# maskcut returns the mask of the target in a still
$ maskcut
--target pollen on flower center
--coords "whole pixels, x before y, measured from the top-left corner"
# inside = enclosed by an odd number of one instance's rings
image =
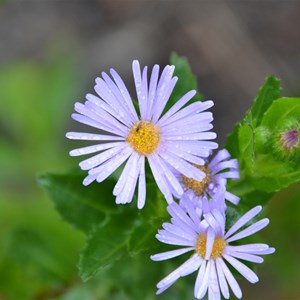
[[[217,257],[221,257],[224,249],[227,244],[221,237],[216,237],[214,241],[213,248],[210,257],[212,259],[216,259]],[[199,235],[195,249],[196,254],[197,253],[204,258],[206,254],[206,244],[207,236],[205,235]]]
[[[153,153],[157,148],[159,144],[160,140],[160,131],[158,127],[154,124],[150,122],[146,121],[138,121],[138,122],[134,124],[129,133],[127,137],[127,141],[135,151],[142,155],[149,155]]]
[[[206,177],[201,181],[198,181],[192,178],[189,178],[183,175],[182,174],[182,179],[183,183],[187,189],[190,189],[194,191],[197,196],[202,196],[204,193],[211,180],[211,176],[210,172],[207,167],[207,165],[202,166],[194,165],[196,167],[205,173]]]

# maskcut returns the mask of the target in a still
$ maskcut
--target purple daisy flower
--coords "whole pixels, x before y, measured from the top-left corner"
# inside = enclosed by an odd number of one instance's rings
[[[211,161],[201,166],[195,166],[206,174],[206,176],[203,180],[199,181],[179,173],[175,174],[181,183],[184,190],[184,193],[180,200],[184,204],[185,199],[189,199],[202,210],[203,209],[204,213],[214,209],[218,209],[224,212],[226,208],[225,203],[225,199],[236,205],[239,202],[240,198],[231,193],[226,190],[227,179],[239,179],[240,176],[238,162],[236,159],[231,159],[229,152],[225,149],[222,149],[215,155]]]
[[[157,284],[158,289],[157,294],[160,294],[168,288],[178,279],[199,270],[194,289],[194,297],[201,300],[208,292],[208,300],[215,300],[221,299],[221,293],[226,300],[230,298],[228,285],[238,299],[242,298],[242,293],[238,283],[227,266],[227,262],[251,283],[256,283],[258,279],[257,275],[248,267],[237,259],[239,259],[256,263],[262,263],[263,259],[259,256],[273,253],[275,249],[263,244],[230,245],[229,243],[242,239],[255,233],[267,226],[270,221],[266,218],[261,220],[239,231],[238,230],[251,220],[261,211],[262,207],[257,206],[246,213],[225,233],[225,216],[219,210],[214,210],[204,215],[203,218],[197,214],[191,201],[186,201],[186,211],[179,205],[174,202],[168,206],[168,211],[171,216],[171,223],[163,223],[163,230],[159,231],[156,237],[161,242],[172,245],[185,246],[182,248],[150,256],[152,260],[157,261],[165,260],[181,255],[190,251],[194,252],[192,256],[178,268],[172,272]]]
[[[181,185],[171,171],[171,166],[179,172],[200,181],[205,177],[204,173],[192,164],[202,165],[206,162],[202,159],[208,156],[211,150],[216,148],[217,144],[208,140],[214,139],[217,135],[209,130],[213,127],[211,123],[213,119],[212,112],[203,112],[214,105],[212,101],[198,102],[185,106],[190,99],[197,93],[193,90],[188,92],[180,99],[162,116],[163,111],[174,88],[178,78],[173,76],[174,66],[166,66],[159,77],[159,66],[155,65],[152,70],[151,76],[148,83],[147,66],[141,71],[138,61],[134,60],[133,65],[133,73],[139,108],[140,117],[135,109],[130,95],[124,83],[115,70],[111,69],[110,73],[113,79],[103,72],[102,77],[96,79],[95,90],[98,96],[87,94],[85,103],[75,103],[75,109],[76,113],[71,116],[74,120],[100,130],[100,134],[75,132],[68,132],[66,136],[70,139],[100,141],[98,144],[70,151],[71,156],[83,155],[101,152],[79,163],[81,169],[88,170],[88,176],[84,179],[83,184],[87,185],[94,181],[101,182],[109,176],[126,161],[125,166],[113,191],[117,204],[123,204],[131,202],[138,182],[138,208],[142,208],[145,204],[146,194],[145,158],[147,158],[155,180],[159,188],[169,203],[173,201],[172,195],[181,195],[183,191]]]

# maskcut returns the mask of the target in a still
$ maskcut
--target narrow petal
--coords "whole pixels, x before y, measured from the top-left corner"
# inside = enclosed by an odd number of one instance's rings
[[[156,235],[156,238],[160,241],[167,244],[181,246],[187,246],[191,247],[194,246],[194,242],[191,241],[183,238],[181,238],[166,231],[159,230],[159,234]]]
[[[221,265],[219,260],[221,259],[216,259],[216,267],[218,278],[219,284],[222,294],[225,299],[229,299],[230,296],[227,282]]]
[[[246,278],[249,282],[254,283],[258,282],[259,279],[258,278],[256,274],[248,267],[236,259],[231,256],[227,255],[228,254],[223,254],[223,256],[238,272]]]
[[[227,191],[225,193],[225,199],[232,203],[236,205],[239,203],[240,199],[240,198],[233,194]]]
[[[193,231],[189,231],[185,230],[187,228],[181,228],[173,224],[169,223],[163,223],[163,228],[171,233],[183,238],[191,241],[196,242],[198,235],[197,233]]]
[[[216,300],[220,300],[221,296],[220,293],[220,289],[218,280],[217,276],[216,267],[214,260],[211,260],[210,276],[209,281],[209,294],[211,294],[210,300],[211,299]]]
[[[212,167],[210,167],[210,170],[214,173],[212,174],[217,174],[217,173],[226,169],[238,169],[238,161],[235,159],[231,159],[233,160],[229,160],[223,161]]]
[[[199,232],[200,226],[200,220],[201,216],[198,216],[198,214],[196,212],[195,208],[194,208],[192,203],[189,199],[184,196],[181,198],[181,202],[182,200],[186,208],[187,212],[189,215],[192,221],[194,222],[195,226],[198,230],[197,232]]]
[[[142,157],[140,155],[135,166],[132,166],[132,170],[127,178],[122,190],[117,196],[116,202],[119,204],[120,203],[124,204],[129,203],[131,202],[134,194],[139,174]]]
[[[130,110],[126,103],[123,99],[122,95],[120,91],[116,85],[108,75],[104,72],[102,72],[102,75],[103,79],[99,78],[96,79],[97,86],[96,84],[95,88],[96,92],[100,94],[100,90],[105,93],[105,98],[103,98],[105,101],[117,111],[119,115],[121,115],[123,119],[126,118],[126,125],[130,127],[130,124],[134,123],[134,118],[131,117]]]
[[[192,90],[188,92],[177,101],[166,113],[158,122],[158,125],[163,124],[164,120],[166,120],[170,117],[175,113],[181,109],[185,104],[195,96],[196,92],[195,90]]]
[[[184,152],[202,157],[208,157],[210,154],[210,150],[206,147],[202,147],[199,142],[200,141],[168,141],[167,144],[168,148],[175,148],[179,150]]]
[[[168,203],[172,203],[173,202],[173,198],[170,190],[166,181],[164,177],[164,174],[162,173],[159,165],[157,156],[154,154],[150,155],[148,157],[149,164],[153,174],[155,180],[159,188],[165,197]]]
[[[186,176],[186,177],[193,178],[197,180],[202,181],[205,176],[204,172],[203,172],[191,164],[187,162],[179,157],[169,152],[165,151],[166,152],[161,151],[159,154],[160,158],[161,157],[179,172]]]
[[[174,76],[168,84],[164,93],[159,102],[157,100],[158,105],[153,109],[155,109],[153,113],[153,119],[152,117],[153,122],[157,123],[171,95],[178,80],[178,77]],[[173,75],[173,70],[172,73]]]
[[[212,168],[219,163],[219,162],[227,159],[230,158],[230,154],[229,153],[226,149],[223,149],[217,152],[217,153],[211,161],[210,160],[209,167]]]
[[[250,235],[252,235],[265,227],[269,224],[269,219],[265,218],[255,223],[238,233],[232,236],[228,239],[227,238],[227,242],[230,242],[241,239]]]
[[[136,60],[134,60],[132,66],[133,73],[136,91],[137,97],[139,103],[140,113],[142,118],[144,118],[144,106],[145,108],[144,102],[146,101],[145,96],[145,91],[143,91],[142,78],[141,70],[139,62]]]
[[[104,125],[98,121],[96,121],[93,119],[92,119],[89,117],[79,114],[73,113],[72,116],[73,119],[78,122],[95,128],[108,132],[121,136],[125,136],[124,132],[121,131],[117,129],[111,127],[106,124],[107,125]]]
[[[156,261],[160,261],[170,259],[181,255],[190,251],[194,250],[194,247],[186,247],[188,248],[183,248],[174,250],[161,253],[156,254],[151,256],[151,260]]]
[[[167,118],[161,119],[159,123],[160,126],[165,126],[172,123],[176,122],[188,116],[196,114],[208,108],[205,104],[207,102],[203,102],[197,101],[187,106],[180,110],[179,110],[171,116]],[[208,101],[210,105],[212,102],[212,101]],[[210,116],[212,115],[210,114],[209,114]]]
[[[216,219],[211,212],[207,212],[209,213],[205,213],[204,216],[205,219],[212,228],[213,228],[217,235],[221,235],[222,233],[222,228],[221,226],[223,225],[219,224],[219,223]],[[206,199],[207,198],[203,199],[206,200]]]
[[[167,207],[167,211],[168,211],[170,215],[178,218],[183,222],[190,227],[194,229],[194,224],[190,218],[189,218],[185,212],[177,203],[174,202]]]
[[[148,101],[148,105],[146,113],[146,118],[147,120],[151,120],[153,113],[153,104],[156,93],[157,83],[158,83],[159,67],[158,65],[154,65],[153,69],[152,70],[149,87]]]
[[[87,94],[86,97],[87,100],[95,105],[99,108],[105,111],[117,119],[124,124],[131,124],[130,123],[130,122],[128,123],[128,116],[124,116],[124,114],[123,113],[119,113],[119,111],[112,107],[106,102],[100,98],[92,94]]]
[[[178,180],[175,176],[170,170],[169,168],[166,164],[163,159],[161,159],[158,157],[157,161],[159,164],[165,176],[165,177],[169,183],[173,188],[176,193],[176,197],[180,198],[183,193],[184,192],[182,187]]]
[[[211,264],[211,260],[209,260],[207,264],[204,276],[201,278],[199,278],[201,274],[202,277],[202,273],[199,272],[198,276],[196,280],[196,286],[199,286],[199,288],[196,293],[195,296],[198,300],[199,299],[203,298],[207,291],[208,287],[209,279]],[[198,281],[202,280],[201,281],[201,282]]]
[[[145,157],[143,156],[141,156],[141,160],[139,177],[138,194],[138,201],[137,205],[138,209],[142,209],[144,207],[146,199],[146,186],[145,167]]]
[[[236,297],[239,299],[243,298],[242,297],[242,292],[238,283],[225,263],[222,258],[216,258],[217,262],[222,270],[231,289]]]
[[[174,87],[176,83],[177,79],[175,77],[175,83],[174,80],[172,82],[172,77],[174,70],[174,66],[166,66],[163,71],[160,78],[157,89],[156,93],[155,102],[153,103],[152,120],[153,122],[157,122],[164,107],[167,102],[168,98],[167,98],[170,93]]]
[[[88,177],[87,175],[83,181],[83,185],[86,186],[90,184],[94,181],[96,180],[97,176],[97,174],[90,175],[89,173]]]
[[[167,144],[166,145],[165,149],[169,152],[189,162],[193,164],[200,165],[204,165],[205,163],[205,161],[201,158],[198,156],[193,155],[178,149],[170,147],[169,148]]]
[[[227,239],[229,237],[233,234],[244,225],[253,218],[262,210],[262,206],[256,206],[241,217],[229,230],[225,235],[224,237]]]
[[[271,254],[275,252],[275,249],[270,247],[266,244],[245,244],[247,245],[235,246],[227,245],[226,248],[227,249],[231,252],[231,251],[236,252],[249,253],[255,255],[262,255]]]
[[[119,75],[115,70],[111,69],[110,72],[114,79],[122,95],[124,100],[125,100],[130,111],[132,116],[132,118],[134,121],[135,123],[138,119],[138,117],[135,109],[133,105],[132,100],[128,91],[123,81]]]
[[[270,247],[266,244],[257,243],[255,244],[248,244],[236,246],[229,245],[225,247],[227,248],[231,251],[243,252],[247,253],[258,254],[262,251],[264,251],[268,249]]]
[[[213,132],[199,132],[201,133],[197,133],[186,135],[171,136],[164,138],[168,141],[171,140],[176,141],[183,140],[207,140],[214,139],[218,136]]]
[[[79,163],[80,168],[83,170],[89,170],[93,168],[98,166],[116,155],[117,155],[127,147],[127,145],[126,144],[122,145],[122,144],[118,147],[116,147],[109,149],[83,161]]]
[[[206,251],[205,258],[206,260],[210,259],[210,258],[212,251],[215,239],[215,233],[214,231],[210,226],[207,231],[206,247]]]
[[[126,148],[124,151],[119,154],[108,160],[100,166],[90,170],[88,174],[98,174],[97,179],[98,182],[102,182],[104,180],[109,176],[124,162],[125,162],[132,153],[131,149]]]
[[[159,288],[160,289],[169,284],[176,281],[178,278],[183,277],[192,273],[196,271],[199,267],[202,261],[202,260],[199,255],[195,254],[192,256],[178,268],[171,273],[157,284],[157,288]]]
[[[207,266],[206,260],[203,260],[202,262],[199,270],[198,273],[194,288],[194,297],[200,299],[200,297],[198,297],[199,292],[203,282],[204,277],[206,273],[206,264]]]
[[[117,196],[123,189],[124,186],[128,177],[129,175],[130,177],[130,173],[135,166],[136,168],[138,158],[139,156],[137,153],[133,152],[126,163],[124,169],[123,169],[119,178],[113,190],[113,195]]]
[[[164,287],[157,290],[156,295],[159,295],[169,288],[169,287],[173,285],[176,280],[172,282],[170,282],[170,283],[165,285]]]
[[[97,140],[106,141],[124,141],[125,139],[124,137],[118,136],[108,135],[94,134],[90,133],[74,132],[69,132],[65,135],[68,139],[79,140],[84,140],[99,141]]]
[[[97,78],[96,79],[96,84],[94,88],[96,92],[108,105],[112,107],[112,109],[118,112],[121,116],[125,116],[127,111],[123,109],[125,108],[121,105],[122,103],[116,97],[113,93],[112,90],[107,84],[104,79],[103,79],[99,77]],[[107,73],[106,75],[103,71],[102,75],[104,75],[104,77],[108,78]]]
[[[262,263],[264,261],[263,258],[260,257],[252,254],[246,253],[237,252],[233,251],[229,251],[226,247],[223,253],[234,257],[240,259],[256,263]]]
[[[116,147],[119,147],[123,145],[126,145],[126,143],[120,142],[115,142],[113,143],[106,143],[95,145],[85,147],[72,150],[69,154],[71,156],[79,156],[93,153]]]

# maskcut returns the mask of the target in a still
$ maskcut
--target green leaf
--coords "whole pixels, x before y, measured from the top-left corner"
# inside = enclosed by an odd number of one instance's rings
[[[300,117],[300,98],[289,98],[285,97],[279,99],[275,101],[265,114],[262,120],[261,125],[268,127],[271,129],[275,129],[278,125],[279,124],[283,124],[285,120],[289,117],[293,117],[299,119]]]
[[[266,78],[266,80],[264,84],[260,89],[258,95],[255,99],[253,103],[249,113],[251,114],[252,118],[252,122],[255,127],[259,125],[264,115],[267,110],[271,105],[273,101],[279,98],[281,93],[281,88],[279,79],[273,76],[271,76]]]
[[[152,220],[152,222],[138,221],[135,225],[133,230],[131,234],[128,246],[128,250],[130,255],[134,256],[140,253],[141,252],[152,250],[152,251],[156,249],[159,245],[155,237],[157,230],[161,227],[162,223],[161,219],[157,218],[156,221]]]
[[[159,244],[155,237],[157,231],[161,226],[164,220],[169,217],[166,209],[167,203],[164,197],[161,193],[156,184],[152,182],[147,184],[147,201],[145,206],[143,210],[139,211],[134,223],[134,227],[129,240],[128,249],[129,253],[133,256],[145,251],[149,250],[153,251]]]
[[[242,159],[240,164],[242,169],[243,168],[244,168],[251,173],[253,172],[254,151],[254,132],[253,128],[250,123],[244,122],[240,127],[238,133],[239,149],[239,153],[243,154],[243,159]]]
[[[132,230],[132,218],[124,216],[115,216],[114,218],[110,218],[105,224],[94,229],[87,239],[85,247],[80,256],[79,271],[81,277],[85,282],[96,275],[98,271],[114,262],[123,256],[127,251],[126,247]]]
[[[254,101],[253,104],[247,113],[242,121],[236,124],[231,134],[228,135],[227,140],[225,147],[226,147],[233,157],[240,158],[238,157],[244,154],[240,151],[239,140],[239,131],[241,126],[245,123],[254,130],[261,122],[265,112],[270,107],[274,100],[279,99],[281,90],[280,82],[275,76],[271,76],[266,78],[264,85],[260,88],[259,92]]]
[[[82,183],[84,176],[80,174],[66,174],[62,175],[52,174],[46,174],[39,176],[38,180],[41,186],[47,191],[55,205],[56,208],[63,218],[64,219],[77,228],[87,232],[94,226],[105,220],[105,214],[108,212],[117,212],[117,207],[114,202],[114,198],[112,194],[112,190],[114,183],[110,179],[100,184],[93,184],[87,187],[83,186]]]
[[[192,90],[196,90],[197,92],[195,96],[191,99],[189,103],[196,101],[202,100],[203,96],[198,92],[198,87],[197,80],[196,76],[192,72],[190,66],[186,58],[178,56],[174,51],[170,57],[170,64],[174,65],[175,67],[174,75],[178,77],[178,80],[167,104],[165,110],[167,110],[179,100],[183,95]]]

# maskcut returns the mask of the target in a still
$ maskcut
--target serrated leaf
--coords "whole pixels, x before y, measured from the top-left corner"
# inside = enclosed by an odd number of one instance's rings
[[[164,219],[169,217],[166,208],[167,204],[165,199],[155,183],[151,182],[147,184],[147,202],[144,208],[138,214],[134,223],[134,227],[132,232],[130,238],[128,245],[128,250],[131,255],[136,255],[142,252],[149,250],[153,251],[158,245],[155,236],[162,223]]]
[[[97,272],[106,266],[111,264],[127,253],[126,245],[127,245],[132,229],[132,219],[128,217],[120,220],[120,216],[112,218],[105,224],[94,229],[93,231],[87,239],[85,247],[81,254],[79,264],[79,274],[85,282],[97,274]]]
[[[276,77],[272,76],[266,78],[264,85],[260,88],[258,95],[255,99],[250,110],[250,113],[252,117],[252,123],[254,126],[258,126],[260,124],[263,117],[268,108],[270,107],[274,100],[278,99],[280,97],[281,91],[280,81]]]
[[[282,124],[287,117],[293,117],[299,119],[300,117],[300,98],[291,98],[285,97],[283,98],[277,99],[268,110],[265,114],[262,120],[261,125],[269,127],[271,129],[275,129],[278,124]]]
[[[254,129],[254,128],[260,124],[265,113],[269,107],[270,107],[274,100],[279,99],[281,91],[280,82],[275,76],[271,76],[266,78],[264,85],[261,87],[251,107],[245,116],[243,120],[235,125],[233,131],[228,135],[225,147],[228,149],[232,156],[237,158],[244,153],[239,152],[239,140],[238,136],[240,127],[246,122],[250,126]]]
[[[61,214],[62,218],[77,228],[87,232],[94,226],[97,225],[103,221],[107,212],[113,212],[117,210],[112,193],[113,182],[109,180],[102,184],[97,184],[86,187],[82,185],[83,175],[79,174],[65,174],[61,175],[53,174],[45,174],[38,177],[39,183],[46,191],[50,196],[57,210]]]
[[[141,252],[147,251],[151,249],[155,249],[158,245],[156,244],[158,244],[155,238],[156,232],[157,234],[157,229],[161,226],[161,222],[157,222],[157,227],[151,224],[143,222],[139,222],[139,224],[135,226],[133,231],[132,231],[128,246],[130,255],[134,256],[140,253]]]

